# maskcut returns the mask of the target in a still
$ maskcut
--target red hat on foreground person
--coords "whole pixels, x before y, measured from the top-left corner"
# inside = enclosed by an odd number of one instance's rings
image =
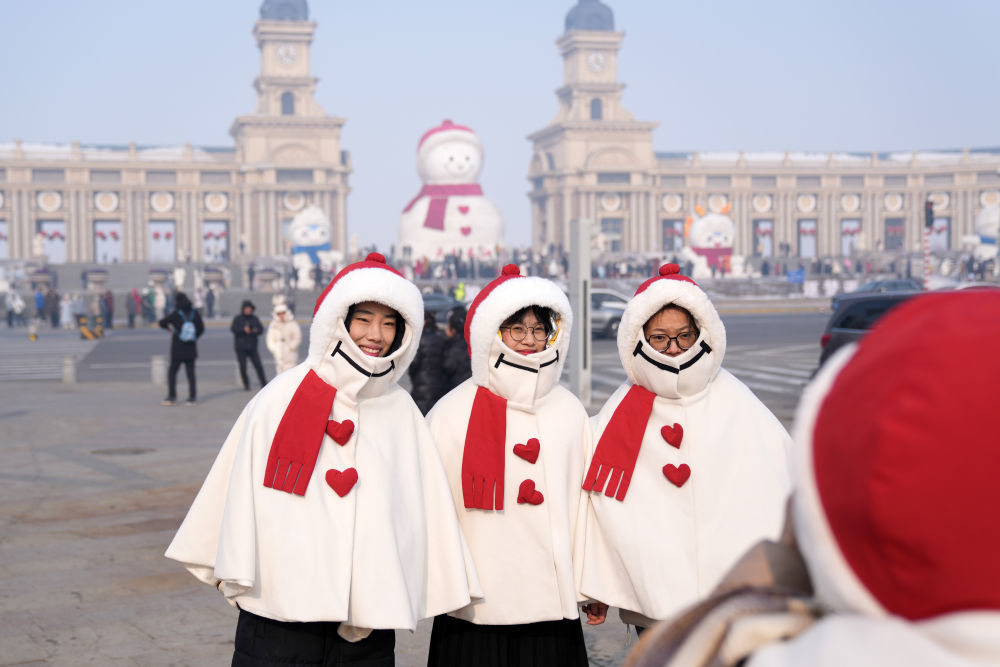
[[[736,589],[738,570],[730,575],[730,590],[684,612],[685,620],[652,629],[629,658],[628,665],[730,664],[747,656],[746,667],[906,665],[910,667],[967,667],[1000,664],[1000,482],[1000,414],[995,399],[1000,370],[1000,291],[923,294],[892,310],[859,344],[846,347],[829,360],[803,394],[795,420],[793,458],[794,480],[793,531],[814,591],[788,589],[780,574],[767,588]]]

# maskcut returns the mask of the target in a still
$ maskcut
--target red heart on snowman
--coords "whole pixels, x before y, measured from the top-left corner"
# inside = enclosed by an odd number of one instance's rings
[[[675,422],[672,427],[668,425],[664,425],[661,429],[661,434],[668,444],[676,448],[680,447],[683,436],[683,429],[681,425]]]
[[[458,209],[460,213],[464,215],[468,213],[469,211],[469,206],[459,206]]]
[[[543,494],[535,489],[535,484],[531,479],[526,479],[520,484],[517,501],[519,503],[526,503],[534,505],[538,505],[542,503],[544,499]]]
[[[513,448],[513,453],[517,456],[533,464],[536,462],[540,451],[540,441],[536,438],[531,438],[524,444],[516,444]]]
[[[472,229],[471,227],[467,226],[465,227],[461,227],[460,230],[463,235],[467,236],[471,233]]]
[[[344,497],[353,487],[358,482],[358,474],[355,468],[349,468],[343,471],[331,469],[326,472],[325,479],[328,484],[340,497]]]
[[[345,445],[348,441],[353,433],[354,427],[354,423],[350,420],[346,420],[339,422],[329,419],[326,428],[326,433],[336,442],[341,445]]]
[[[662,469],[664,476],[672,483],[679,488],[684,485],[691,475],[691,469],[686,463],[676,467],[672,464],[667,464]]]

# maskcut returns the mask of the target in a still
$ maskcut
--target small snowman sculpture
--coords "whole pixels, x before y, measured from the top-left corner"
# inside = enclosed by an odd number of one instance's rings
[[[718,212],[707,212],[700,205],[694,208],[699,217],[694,219],[689,218],[688,244],[682,250],[682,256],[693,264],[692,278],[701,279],[712,277],[717,273],[742,274],[742,268],[742,258],[736,258],[732,256],[735,225],[728,215],[730,207],[728,203]]]
[[[992,259],[998,256],[998,236],[1000,236],[1000,206],[990,206],[980,211],[975,220],[975,242],[974,255],[976,259],[982,261]]]
[[[315,267],[319,266],[326,272],[331,271],[342,258],[342,254],[330,248],[331,226],[328,217],[316,205],[310,205],[295,216],[289,228],[289,235],[292,247],[292,263],[297,272],[297,288],[304,290],[311,290],[315,288]]]
[[[417,171],[424,185],[402,212],[399,230],[399,247],[413,260],[424,258],[434,260],[457,251],[465,256],[492,257],[503,240],[503,220],[498,208],[484,196],[478,180],[483,164],[484,153],[481,140],[471,129],[445,120],[440,126],[430,129],[422,137],[418,145]]]

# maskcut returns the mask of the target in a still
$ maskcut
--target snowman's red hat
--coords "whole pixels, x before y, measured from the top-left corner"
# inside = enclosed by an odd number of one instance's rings
[[[441,125],[430,129],[422,136],[418,144],[418,155],[424,155],[433,148],[443,143],[455,141],[463,141],[474,145],[481,151],[483,147],[481,141],[474,131],[468,127],[455,124],[449,119],[445,119]]]
[[[820,600],[838,610],[919,620],[958,611],[1000,611],[1000,536],[996,514],[1000,501],[1000,486],[995,478],[1000,467],[1000,414],[996,404],[997,381],[1000,376],[1000,291],[920,295],[888,314],[860,344],[843,349],[830,359],[804,394],[798,410],[794,432],[795,518],[797,536]]]

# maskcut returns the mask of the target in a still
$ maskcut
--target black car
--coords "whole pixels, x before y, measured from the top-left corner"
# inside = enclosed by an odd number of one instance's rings
[[[837,306],[829,320],[820,341],[821,349],[819,361],[820,366],[839,349],[848,343],[860,340],[877,321],[894,307],[923,292],[918,291],[877,293],[871,291],[841,295],[837,301]]]
[[[838,307],[840,300],[846,296],[865,293],[908,292],[919,291],[923,289],[923,285],[919,281],[909,278],[896,278],[898,279],[877,280],[864,283],[852,292],[844,294],[838,294],[833,297],[831,301],[831,309],[835,311]]]

